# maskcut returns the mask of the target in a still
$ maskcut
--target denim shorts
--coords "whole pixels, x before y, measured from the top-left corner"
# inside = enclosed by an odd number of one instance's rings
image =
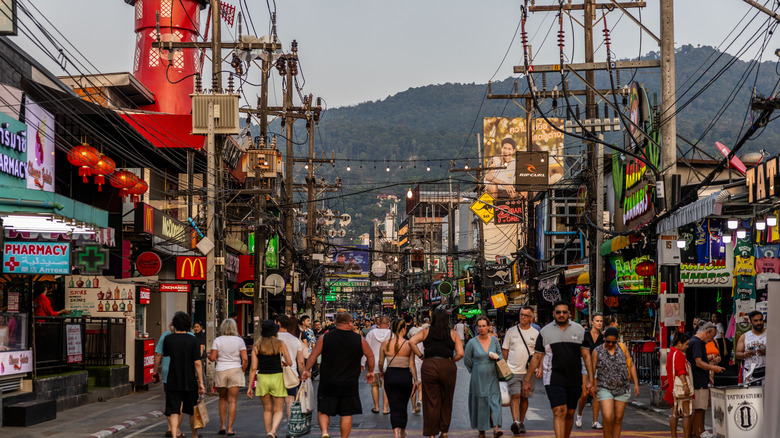
[[[630,400],[631,396],[631,392],[629,391],[622,395],[617,396],[613,395],[611,391],[604,388],[598,388],[597,397],[598,401],[610,399],[614,399],[616,401],[626,403]]]

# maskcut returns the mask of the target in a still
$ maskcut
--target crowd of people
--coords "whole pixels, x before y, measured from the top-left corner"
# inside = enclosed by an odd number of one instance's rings
[[[406,437],[409,412],[422,413],[424,436],[448,436],[453,410],[458,361],[463,360],[470,377],[468,388],[468,418],[479,437],[502,436],[502,397],[499,380],[505,380],[512,420],[511,431],[516,436],[526,432],[525,417],[538,380],[542,383],[552,411],[553,427],[556,438],[569,437],[574,427],[582,427],[583,408],[592,397],[593,429],[601,429],[605,438],[620,437],[626,404],[640,393],[637,371],[615,325],[605,327],[604,315],[593,313],[587,329],[572,319],[568,302],[561,301],[554,304],[553,321],[541,328],[535,324],[533,307],[520,308],[518,323],[505,331],[501,342],[488,318],[480,315],[471,329],[462,319],[453,328],[448,314],[442,309],[433,310],[431,317],[416,321],[408,317],[391,320],[387,315],[355,322],[349,313],[338,313],[333,322],[324,325],[303,314],[300,318],[283,314],[261,324],[261,337],[248,349],[232,318],[221,323],[218,336],[207,351],[201,324],[194,324],[194,333],[190,333],[190,319],[184,312],[176,312],[167,332],[160,338],[155,356],[155,377],[165,384],[168,436],[179,437],[183,414],[192,414],[200,393],[205,393],[204,360],[216,362],[214,383],[219,397],[219,434],[233,436],[239,390],[246,386],[248,398],[258,397],[262,404],[266,437],[275,437],[296,396],[298,385],[288,383],[285,373],[292,372],[295,382],[318,379],[315,409],[323,437],[329,437],[330,417],[339,416],[340,436],[348,437],[352,429],[352,416],[364,413],[358,387],[362,372],[371,388],[373,414],[388,414],[395,438]],[[699,321],[693,334],[676,333],[666,362],[668,381],[665,398],[672,407],[671,436],[676,438],[678,423],[681,419],[685,438],[706,438],[704,416],[714,373],[723,372],[720,354],[707,349],[719,332],[717,324],[709,321]],[[761,312],[750,313],[752,329],[738,340],[734,355],[742,362],[747,380],[755,368],[765,366],[766,338]],[[192,437],[199,436],[191,418]],[[501,359],[510,372],[502,372]]]

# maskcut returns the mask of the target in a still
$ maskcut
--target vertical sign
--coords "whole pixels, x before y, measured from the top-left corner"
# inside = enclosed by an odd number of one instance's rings
[[[151,303],[150,302],[151,289],[148,287],[141,286],[139,289],[139,304],[147,305]]]
[[[81,327],[79,324],[67,324],[66,327],[67,351],[67,363],[79,363],[83,361],[82,350]]]
[[[8,305],[7,311],[10,312],[14,313],[19,312],[19,292],[9,292],[8,295],[8,301],[7,305]]]
[[[31,100],[29,96],[25,96],[25,120],[27,124],[27,136],[28,140],[27,155],[27,188],[50,192],[54,192],[53,179],[55,168],[54,156],[55,146],[55,119],[53,115]]]

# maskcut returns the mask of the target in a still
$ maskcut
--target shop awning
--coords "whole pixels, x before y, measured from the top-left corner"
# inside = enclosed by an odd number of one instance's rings
[[[680,227],[694,222],[708,216],[721,214],[722,203],[729,199],[729,192],[725,189],[698,200],[681,208],[674,212],[668,217],[660,221],[657,225],[656,232],[660,234],[667,231],[675,230]]]
[[[609,254],[624,248],[628,247],[631,243],[635,242],[640,239],[638,236],[632,234],[625,236],[618,236],[603,243],[600,248],[600,255],[605,256]]]

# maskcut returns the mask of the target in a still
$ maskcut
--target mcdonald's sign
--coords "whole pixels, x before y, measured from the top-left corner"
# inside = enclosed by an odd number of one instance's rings
[[[196,232],[188,223],[182,222],[167,214],[147,204],[139,202],[135,209],[134,227],[136,231],[143,232],[155,236],[157,241],[175,244],[189,250],[195,249],[198,242]]]
[[[181,280],[206,280],[207,265],[206,261],[206,257],[182,256],[178,256],[177,260],[176,279]]]

